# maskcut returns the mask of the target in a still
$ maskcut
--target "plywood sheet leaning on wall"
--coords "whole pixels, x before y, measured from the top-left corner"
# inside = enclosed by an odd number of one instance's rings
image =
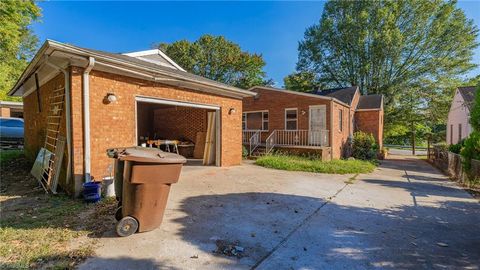
[[[206,133],[207,132],[198,132],[196,135],[196,139],[194,148],[194,152],[193,157],[196,159],[203,159],[205,147]]]
[[[207,130],[205,144],[205,148],[203,160],[203,165],[212,165],[215,161],[215,141],[216,135],[215,137],[216,132],[215,131],[216,121],[215,112],[208,112],[207,119],[208,123],[207,124]]]

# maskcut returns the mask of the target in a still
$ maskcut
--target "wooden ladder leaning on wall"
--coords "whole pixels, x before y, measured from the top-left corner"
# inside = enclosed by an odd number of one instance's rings
[[[59,134],[64,107],[65,97],[65,87],[59,86],[53,91],[48,99],[48,109],[46,127],[46,134],[44,148],[52,153],[52,154],[48,162],[48,167],[44,169],[40,182],[45,191],[51,190],[52,193],[56,193],[57,184],[63,158],[65,143],[65,138]]]

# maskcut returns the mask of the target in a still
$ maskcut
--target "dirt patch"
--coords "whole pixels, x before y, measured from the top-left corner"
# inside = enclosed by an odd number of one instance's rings
[[[98,237],[111,228],[115,224],[114,213],[116,206],[115,200],[104,200],[95,204],[86,204],[81,200],[73,199],[63,194],[55,195],[46,194],[36,179],[29,174],[32,164],[26,160],[25,156],[21,155],[9,160],[2,160],[1,171],[0,202],[2,206],[0,210],[0,268],[16,268],[43,269],[47,268],[64,269],[70,269],[92,255]]]

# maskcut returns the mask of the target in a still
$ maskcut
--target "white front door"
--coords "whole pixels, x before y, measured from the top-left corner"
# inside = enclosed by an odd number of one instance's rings
[[[309,144],[314,145],[326,145],[327,137],[328,135],[326,131],[326,105],[317,105],[309,107]]]

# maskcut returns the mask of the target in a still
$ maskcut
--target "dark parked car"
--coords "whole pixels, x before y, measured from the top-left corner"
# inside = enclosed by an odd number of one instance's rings
[[[23,147],[24,139],[24,120],[20,118],[8,118],[0,117],[0,146],[3,148],[19,147]]]

